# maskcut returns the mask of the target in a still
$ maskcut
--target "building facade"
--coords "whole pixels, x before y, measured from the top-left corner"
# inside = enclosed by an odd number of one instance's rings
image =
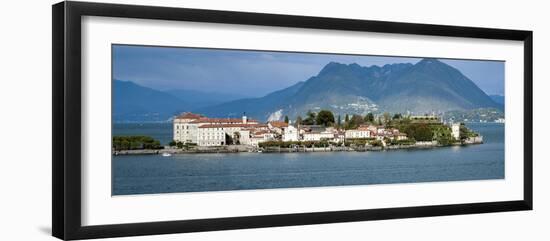
[[[193,124],[191,123],[204,118],[204,116],[187,112],[180,115],[174,118],[173,123],[173,140],[177,142],[188,143],[197,143],[198,139],[198,124]]]
[[[452,124],[451,125],[452,137],[456,140],[460,140],[460,124],[458,123],[454,123]]]
[[[292,125],[288,125],[284,130],[283,132],[282,139],[284,141],[299,141],[300,139],[299,130],[293,126]]]
[[[173,123],[173,129],[174,131],[173,140],[177,142],[188,143],[194,143],[200,146],[215,146],[226,145],[226,139],[233,139],[238,132],[243,128],[254,127],[256,126],[260,128],[266,125],[260,125],[258,121],[249,119],[245,115],[241,118],[210,118],[196,114],[187,112],[175,117]],[[232,138],[227,138],[227,135]]]
[[[368,138],[372,137],[371,136],[371,131],[367,129],[353,129],[351,130],[346,130],[345,133],[345,138],[348,139]]]
[[[303,140],[306,141],[319,141],[326,140],[330,141],[334,140],[338,132],[335,128],[329,127],[327,128],[319,126],[310,126],[303,134]]]

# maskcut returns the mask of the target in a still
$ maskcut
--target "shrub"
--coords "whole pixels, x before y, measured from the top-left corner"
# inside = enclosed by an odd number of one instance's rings
[[[374,147],[379,147],[383,146],[382,142],[379,140],[374,140],[376,141],[371,141],[370,144]]]
[[[164,147],[160,145],[160,141],[156,140],[151,137],[147,136],[114,136],[112,140],[112,147],[116,150],[126,150],[149,149],[161,149]]]

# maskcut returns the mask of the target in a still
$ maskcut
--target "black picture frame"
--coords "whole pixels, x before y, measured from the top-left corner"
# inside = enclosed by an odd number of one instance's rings
[[[192,232],[267,227],[375,220],[482,213],[509,211],[532,210],[533,205],[532,178],[532,135],[533,99],[532,73],[533,35],[530,31],[451,26],[314,17],[176,8],[112,4],[68,1],[58,3],[52,6],[52,22],[53,26],[52,41],[53,116],[52,185],[52,235],[64,240]],[[524,190],[523,199],[497,202],[469,203],[458,204],[359,210],[347,210],[324,212],[220,218],[155,222],[141,222],[136,219],[136,223],[92,226],[82,226],[81,221],[81,96],[81,20],[82,16],[95,16],[201,22],[319,29],[359,31],[386,33],[460,37],[523,41],[524,47]]]

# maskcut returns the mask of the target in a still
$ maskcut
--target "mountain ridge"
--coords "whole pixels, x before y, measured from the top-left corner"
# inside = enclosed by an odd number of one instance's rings
[[[174,115],[191,107],[189,104],[173,96],[157,90],[139,85],[131,81],[124,81],[115,79],[112,84],[113,100],[112,106],[113,120],[117,122],[133,121],[137,122],[144,121],[166,121]]]
[[[338,114],[362,114],[379,111],[398,112],[427,113],[480,108],[503,108],[496,103],[472,81],[455,68],[436,59],[426,58],[415,64],[405,63],[387,64],[381,67],[376,65],[368,66],[361,66],[355,63],[349,64],[330,62],[321,69],[318,74],[305,81],[299,89],[295,89],[286,95],[286,99],[270,106],[266,104],[264,97],[248,99],[249,103],[238,102],[241,106],[234,106],[229,103],[222,104],[214,111],[209,108],[201,109],[202,114],[213,115],[223,113],[223,108],[232,109],[232,114],[245,112],[250,113],[256,118],[265,119],[275,112],[281,112],[282,116],[287,115],[294,119],[297,115],[302,115],[309,110],[316,111],[322,109],[329,109]],[[261,102],[262,111],[258,110],[253,102]]]

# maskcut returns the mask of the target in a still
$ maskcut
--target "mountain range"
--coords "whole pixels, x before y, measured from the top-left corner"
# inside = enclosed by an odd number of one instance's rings
[[[148,111],[155,112],[159,119],[168,118],[181,111],[191,111],[213,117],[237,117],[244,113],[251,117],[261,120],[273,120],[282,119],[285,115],[293,119],[299,115],[303,116],[308,110],[317,111],[321,109],[329,109],[337,115],[354,114],[365,114],[369,112],[393,112],[421,114],[427,113],[484,108],[503,108],[502,104],[496,102],[458,70],[436,59],[424,59],[415,64],[405,63],[366,67],[355,64],[344,64],[332,62],[324,66],[317,75],[288,87],[257,98],[249,98],[237,99],[239,96],[227,96],[217,99],[219,95],[200,93],[191,93],[183,91],[157,91],[150,89],[146,91],[147,95],[135,93],[122,93],[118,97],[116,90],[114,99],[115,105],[114,116],[121,116],[119,110],[124,115],[139,113],[143,116],[147,115]],[[127,86],[128,82],[120,82],[120,88],[124,88],[131,92],[135,91],[137,87]],[[197,102],[197,96],[206,96],[213,99],[209,102]],[[119,81],[115,81],[115,88]],[[125,104],[116,104],[121,101]]]
[[[208,115],[236,115],[243,112],[260,119],[277,119],[281,116],[287,115],[292,118],[305,113],[309,110],[316,111],[323,109],[329,109],[339,115],[352,114],[365,114],[369,112],[393,112],[421,114],[454,110],[466,110],[480,108],[503,108],[500,104],[496,103],[473,82],[456,69],[436,59],[424,59],[415,64],[388,64],[381,67],[377,66],[364,67],[357,64],[344,64],[332,62],[326,65],[317,75],[295,85],[260,98],[234,101],[215,106],[198,109],[199,112]]]
[[[162,91],[142,86],[130,81],[114,80],[112,85],[113,91],[113,121],[120,122],[165,121],[182,112],[204,107],[216,105],[233,100],[245,98],[245,96],[213,92],[204,92],[200,91],[179,89]]]

